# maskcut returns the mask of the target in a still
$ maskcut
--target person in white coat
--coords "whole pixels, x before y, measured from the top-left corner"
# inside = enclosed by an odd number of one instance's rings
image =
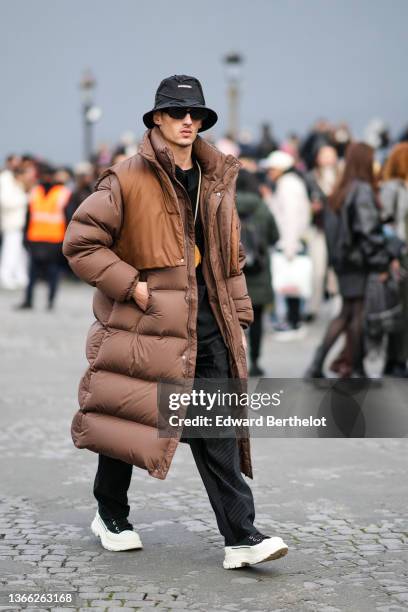
[[[0,253],[0,286],[5,289],[13,289],[24,288],[28,281],[28,266],[27,255],[23,245],[23,232],[26,218],[28,199],[23,182],[19,177],[21,172],[20,167],[21,160],[16,156],[9,156],[6,161],[6,167],[0,174],[0,225],[2,232],[2,241]]]
[[[293,156],[283,151],[273,151],[260,165],[267,170],[268,178],[275,184],[275,190],[266,199],[277,224],[280,235],[280,239],[276,246],[289,261],[305,249],[304,239],[310,224],[310,203],[305,184],[295,168],[295,160]],[[275,328],[277,332],[289,332],[286,337],[299,335],[301,327],[300,323],[301,315],[300,311],[301,301],[296,292],[282,296],[284,300],[278,298],[277,302],[279,315],[279,305],[283,304],[284,318]]]

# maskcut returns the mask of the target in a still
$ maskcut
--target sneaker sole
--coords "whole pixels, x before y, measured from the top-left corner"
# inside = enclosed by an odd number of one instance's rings
[[[250,550],[246,560],[242,558],[243,557],[242,553],[237,553],[236,557],[241,557],[234,560],[234,553],[230,554],[228,560],[224,560],[223,565],[224,569],[234,569],[242,567],[249,566],[269,561],[276,560],[285,556],[288,552],[288,547],[283,541],[277,548],[268,554],[262,553],[261,551],[256,555],[251,555]]]
[[[113,541],[109,535],[105,527],[103,527],[97,517],[95,517],[91,525],[91,530],[93,534],[97,537],[99,537],[102,545],[105,549],[114,552],[118,552],[130,550],[143,549],[143,546],[139,536],[135,531],[135,538],[134,542],[128,544],[122,543],[118,543],[117,541]]]

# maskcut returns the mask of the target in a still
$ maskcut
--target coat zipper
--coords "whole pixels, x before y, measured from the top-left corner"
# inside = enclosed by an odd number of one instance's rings
[[[186,208],[186,226],[183,233],[185,243],[185,247],[184,249],[187,262],[186,263],[188,285],[190,286],[189,278],[190,270],[190,261],[189,236],[189,214],[191,205],[190,200],[188,193],[180,181],[175,177],[176,182],[181,188],[184,193],[185,204]],[[187,325],[187,329],[188,339],[190,336],[190,326],[192,305],[191,304],[191,291],[190,289],[188,314]],[[189,338],[185,358],[186,367],[188,365],[191,352],[191,341]],[[194,274],[193,284],[197,282]],[[196,294],[197,292],[197,285],[196,287]],[[186,234],[186,228],[187,230],[187,237]],[[185,378],[189,378],[186,375]],[[199,202],[197,205],[199,206]],[[198,305],[198,299],[197,302]]]

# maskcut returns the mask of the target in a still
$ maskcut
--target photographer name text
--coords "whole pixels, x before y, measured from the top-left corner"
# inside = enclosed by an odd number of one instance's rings
[[[174,414],[169,417],[169,425],[173,427],[179,427],[183,426],[192,427],[265,427],[326,427],[326,417],[317,418],[312,416],[300,418],[296,416],[292,416],[284,418],[278,418],[273,415],[261,415],[254,417],[235,418],[229,415],[228,416],[218,415],[214,418],[209,416],[199,415],[192,418],[180,417]]]

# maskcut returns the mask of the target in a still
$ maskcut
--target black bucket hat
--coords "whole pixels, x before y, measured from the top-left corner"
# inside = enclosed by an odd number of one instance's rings
[[[155,97],[155,104],[153,109],[143,115],[143,121],[147,128],[154,128],[153,116],[154,112],[172,107],[201,108],[207,110],[208,114],[207,118],[203,120],[202,127],[198,130],[201,132],[209,129],[217,122],[218,118],[216,112],[206,106],[201,84],[197,78],[184,75],[175,75],[162,80],[158,88]]]

